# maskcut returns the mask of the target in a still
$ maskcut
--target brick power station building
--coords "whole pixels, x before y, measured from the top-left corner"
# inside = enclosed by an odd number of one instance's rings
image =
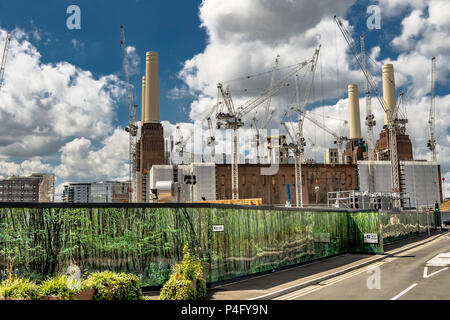
[[[142,81],[142,125],[137,148],[137,187],[133,191],[138,202],[163,201],[182,202],[187,201],[222,200],[231,199],[231,164],[222,164],[208,163],[214,170],[207,169],[204,163],[194,163],[186,166],[172,165],[170,158],[173,150],[168,150],[164,138],[164,130],[160,122],[159,113],[158,54],[154,52],[146,52],[146,71]],[[328,192],[351,190],[360,190],[360,185],[369,185],[368,181],[362,181],[359,172],[365,168],[364,160],[368,160],[367,143],[363,139],[361,131],[358,89],[357,85],[349,85],[349,138],[344,151],[339,157],[339,165],[334,162],[328,164],[308,163],[302,164],[303,205],[326,204]],[[279,159],[279,169],[275,175],[262,175],[260,170],[268,164],[239,164],[239,198],[262,198],[263,204],[285,205],[287,197],[291,193],[291,203],[296,203],[295,186],[295,166],[289,159]],[[397,135],[398,161],[410,161],[401,167],[400,173],[409,172],[408,166],[414,166],[412,144],[404,128],[399,128]],[[388,107],[395,104],[395,85],[393,65],[384,65],[383,70],[383,90]],[[374,151],[376,156],[374,166],[389,163],[389,140],[386,125],[381,132]],[[442,190],[440,182],[440,166],[436,163],[422,162],[420,168],[431,172],[430,185],[435,184],[436,188],[433,194],[433,201],[442,201]],[[197,185],[186,185],[183,177],[197,171]],[[412,177],[402,176],[402,188],[407,189]],[[388,191],[389,187],[373,187],[372,193],[378,188],[382,191]],[[390,186],[389,177],[384,181]]]

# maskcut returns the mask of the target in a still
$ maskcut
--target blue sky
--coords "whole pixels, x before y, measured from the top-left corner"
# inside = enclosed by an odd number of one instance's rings
[[[145,69],[145,51],[159,52],[160,114],[167,135],[174,134],[175,125],[179,124],[185,137],[193,130],[193,120],[198,122],[215,102],[217,82],[270,70],[276,55],[280,54],[280,67],[309,59],[318,44],[323,44],[310,108],[335,131],[345,129],[340,122],[327,120],[325,115],[341,119],[347,118],[346,89],[348,84],[356,82],[360,87],[362,125],[365,117],[364,79],[332,18],[335,13],[353,29],[354,39],[365,34],[367,51],[377,63],[373,71],[375,78],[380,76],[382,63],[394,63],[398,88],[408,92],[403,107],[410,120],[407,129],[413,142],[414,154],[417,159],[427,159],[428,121],[431,56],[438,56],[437,95],[437,120],[438,154],[444,176],[450,172],[450,144],[447,140],[450,102],[449,76],[450,72],[450,2],[443,0],[351,0],[333,1],[284,0],[274,1],[259,0],[157,1],[144,0],[128,1],[74,1],[56,0],[33,1],[0,2],[0,47],[3,48],[5,30],[13,31],[13,40],[6,68],[4,85],[0,91],[0,177],[43,171],[54,172],[58,183],[127,178],[128,140],[123,129],[128,121],[124,92],[119,25],[125,25],[127,44],[130,48],[131,80],[137,105],[141,103],[141,79]],[[332,145],[332,138],[310,124],[305,124],[309,139],[316,146],[307,150],[320,161],[325,147]],[[233,83],[231,90],[237,105],[249,98],[238,92],[243,87],[267,87],[269,76],[254,83]],[[68,5],[78,5],[81,9],[81,30],[69,30],[66,26]],[[368,29],[366,23],[369,16],[366,9],[373,4],[380,9],[381,29]],[[285,106],[293,96],[292,86],[282,95],[273,97],[273,105]],[[375,138],[381,129],[383,113],[375,98],[372,103],[378,125],[375,129]],[[282,112],[278,109],[270,126],[276,127]],[[204,134],[206,128],[196,128],[195,136]],[[192,138],[190,144],[201,148],[202,144]],[[250,131],[247,127],[240,136],[249,136]],[[242,154],[251,154],[242,143]],[[282,78],[281,70],[276,78]]]
[[[0,27],[10,30],[18,27],[28,31],[38,30],[43,40],[32,42],[42,55],[42,62],[49,63],[67,61],[83,69],[90,70],[95,76],[116,73],[123,79],[122,66],[122,53],[120,45],[120,24],[125,26],[127,45],[134,46],[142,61],[145,61],[145,51],[157,51],[160,55],[160,90],[161,118],[177,122],[188,120],[187,112],[190,102],[185,100],[169,100],[166,95],[179,81],[176,76],[183,62],[204,48],[206,37],[205,31],[199,27],[198,7],[202,1],[150,1],[146,0],[128,1],[79,1],[49,0],[39,1],[20,0],[0,3]],[[74,4],[81,8],[81,30],[69,30],[66,26],[66,20],[70,15],[66,13],[67,7]],[[137,89],[133,91],[137,98],[137,103],[140,104],[140,74],[133,74],[130,80]],[[120,124],[124,124],[123,119],[127,120],[127,108],[122,104],[119,109],[118,118]],[[73,48],[72,38],[82,43],[81,47]],[[141,73],[145,72],[141,63]],[[52,41],[47,44],[46,39]]]

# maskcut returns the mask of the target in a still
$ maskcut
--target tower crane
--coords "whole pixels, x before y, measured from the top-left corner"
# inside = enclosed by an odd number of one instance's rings
[[[0,89],[1,89],[3,82],[4,75],[7,58],[8,54],[10,41],[11,37],[11,32],[8,32],[6,38],[5,44],[2,56],[2,58],[0,66]]]
[[[177,151],[182,162],[183,162],[184,152],[185,151],[187,142],[191,137],[193,133],[184,139],[180,126],[176,126],[176,138],[174,143],[174,147],[178,150],[175,151]],[[194,154],[195,153],[191,152],[191,163],[193,163],[193,158]]]
[[[122,25],[120,26],[121,34],[121,42],[123,57],[123,67],[125,76],[126,86],[127,102],[129,118],[129,124],[125,129],[129,134],[129,177],[131,185],[129,191],[129,202],[137,202],[137,196],[136,189],[137,191],[136,166],[136,153],[137,131],[137,127],[135,123],[136,117],[137,108],[137,104],[133,104],[133,96],[131,90],[131,86],[129,81],[128,62],[125,37],[125,33],[124,26]]]
[[[203,119],[202,121],[207,121],[208,125],[209,135],[207,139],[207,144],[210,148],[211,156],[211,162],[215,164],[215,147],[217,144],[214,131],[214,127],[212,123],[212,119],[211,118],[218,108],[220,106],[221,102],[218,103],[214,105],[214,106]]]
[[[238,199],[238,132],[239,128],[243,127],[244,123],[241,119],[283,88],[283,87],[287,86],[286,80],[295,74],[312,61],[305,61],[298,64],[285,76],[275,84],[272,89],[268,88],[259,96],[249,100],[239,107],[236,110],[230,93],[229,87],[224,91],[223,86],[220,82],[217,87],[224,101],[221,112],[218,112],[216,118],[216,126],[219,130],[222,126],[226,129],[233,129],[233,144],[232,169],[232,199]]]
[[[274,108],[270,108],[271,100],[271,96],[269,96],[268,101],[266,105],[265,112],[262,124],[260,128],[259,128],[257,119],[256,115],[252,118],[252,122],[251,126],[255,132],[255,140],[256,144],[255,145],[256,158],[258,165],[260,162],[259,147],[261,143],[261,132],[266,129],[272,117],[275,110]],[[275,77],[275,73],[277,69],[279,61],[280,56],[278,54],[275,60],[275,64],[273,68],[269,92],[272,91]]]
[[[433,57],[432,60],[431,86],[431,104],[428,124],[429,122],[429,132],[430,138],[428,142],[428,148],[430,149],[431,153],[431,161],[435,162],[436,161],[437,161],[436,151],[435,128],[435,89],[436,67],[436,57]]]
[[[338,152],[340,156],[341,154],[342,144],[347,141],[348,141],[348,137],[344,136],[340,136],[324,124],[320,122],[307,113],[304,113],[304,117],[323,130],[333,136],[334,140],[334,144],[336,144],[338,148]]]
[[[367,79],[365,79],[366,105],[366,119],[365,123],[367,128],[367,134],[368,156],[369,164],[368,168],[369,184],[369,192],[374,192],[375,188],[374,182],[375,183],[373,166],[373,162],[375,159],[374,154],[373,131],[373,127],[377,124],[374,116],[372,113],[371,100],[371,96],[370,92],[369,83]],[[363,67],[366,68],[367,62],[366,52],[365,47],[365,38],[363,34],[360,37],[361,48],[362,62]]]
[[[292,141],[293,142],[287,146],[294,152],[295,168],[296,201],[297,207],[303,207],[302,177],[301,172],[301,166],[303,161],[304,149],[306,145],[303,135],[303,126],[306,107],[309,102],[311,92],[314,81],[315,73],[320,52],[321,44],[315,51],[313,58],[311,61],[311,81],[305,95],[305,100],[303,106],[301,105],[300,95],[299,78],[297,73],[295,78],[296,84],[296,97],[298,116],[297,128],[296,139],[294,137],[291,133],[284,120],[280,123],[283,125]]]
[[[352,38],[340,19],[336,16],[333,17],[337,25],[344,37],[350,49],[362,71],[368,83],[384,111],[387,115],[387,126],[389,134],[389,146],[391,166],[392,186],[392,191],[398,195],[400,191],[399,166],[397,144],[397,128],[402,124],[406,123],[407,119],[397,119],[397,113],[403,93],[400,94],[398,103],[394,106],[392,110],[388,110],[383,99],[382,99],[376,84],[372,76],[366,67],[356,49],[356,46]],[[398,208],[400,207],[400,198],[396,197],[394,201],[394,206]]]
[[[367,128],[368,152],[368,160],[373,162],[374,158],[373,132],[373,128],[376,124],[376,121],[372,113],[371,102],[371,96],[368,79],[365,79],[366,104],[366,119],[365,123]],[[362,65],[365,70],[366,68],[366,64],[367,60],[365,48],[365,39],[363,35],[360,36],[361,49]]]
[[[292,151],[294,155],[295,165],[295,176],[296,198],[296,207],[303,207],[302,186],[301,165],[303,160],[304,148],[306,145],[304,138],[299,138],[300,135],[296,134],[297,138],[296,140],[287,125],[283,120],[281,124],[287,132],[292,142],[288,144],[288,148]]]

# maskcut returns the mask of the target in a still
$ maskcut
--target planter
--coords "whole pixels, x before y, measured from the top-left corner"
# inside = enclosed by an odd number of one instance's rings
[[[89,289],[87,289],[81,292],[76,295],[70,297],[70,300],[93,300],[96,290],[93,288]]]
[[[57,296],[42,296],[41,300],[59,300],[61,299]]]
[[[14,298],[4,297],[0,297],[0,301],[11,300],[25,301],[25,299]]]
[[[69,300],[93,300],[95,293],[95,289],[91,288],[93,289],[87,289],[75,295],[69,297]],[[43,296],[41,300],[62,300],[57,296]]]

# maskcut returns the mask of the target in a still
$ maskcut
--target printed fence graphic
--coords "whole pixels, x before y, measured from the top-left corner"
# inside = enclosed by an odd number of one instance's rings
[[[208,282],[231,279],[347,252],[380,252],[379,244],[364,244],[364,233],[376,233],[380,239],[380,223],[382,223],[384,243],[427,230],[425,213],[389,213],[262,207],[235,206],[212,204],[97,204],[79,205],[45,204],[29,205],[0,203],[0,279],[5,277],[8,264],[14,257],[14,266],[19,274],[39,280],[65,271],[71,263],[77,264],[86,272],[109,270],[133,273],[139,276],[143,286],[160,286],[167,280],[172,266],[182,260],[182,247],[187,241],[204,264]]]

